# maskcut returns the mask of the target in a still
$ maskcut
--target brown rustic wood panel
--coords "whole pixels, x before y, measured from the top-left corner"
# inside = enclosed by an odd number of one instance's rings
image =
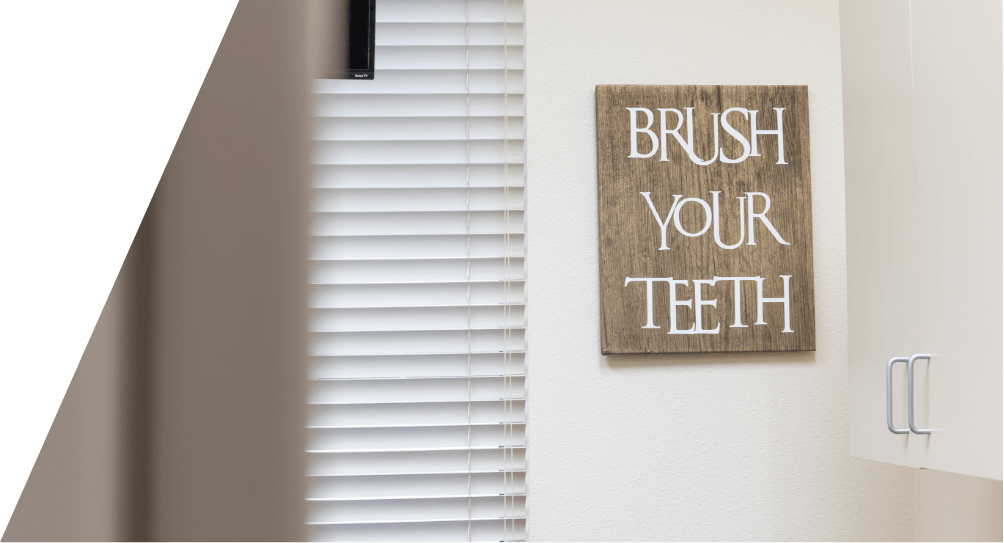
[[[603,354],[780,351],[815,351],[808,100],[807,86],[644,86],[602,85],[596,87],[596,103],[602,346]],[[719,329],[719,333],[671,333],[670,287],[666,280],[652,281],[652,328],[647,328],[647,281],[637,281],[624,285],[627,278],[670,278],[688,282],[675,285],[677,302],[691,304],[675,306],[678,331],[695,327],[695,280],[712,280],[716,277],[762,277],[763,298],[783,298],[783,276],[790,276],[789,304],[790,332],[784,332],[784,303],[763,303],[763,324],[757,324],[757,280],[739,281],[741,328],[735,325],[735,280],[701,284],[701,298],[716,304],[702,306],[702,330]],[[724,163],[744,156],[744,144],[727,130],[718,115],[718,159],[703,166],[693,160],[708,161],[716,155],[714,132],[716,115],[733,108],[756,110],[758,131],[777,129],[776,108],[782,108],[784,164],[779,164],[778,136],[761,133],[756,139],[758,155],[735,163]],[[676,228],[676,218],[684,231],[697,234],[711,219],[700,202],[688,201],[667,225],[666,250],[660,250],[662,230],[643,193],[647,194],[664,222],[675,200],[697,198],[714,209],[714,191],[719,191],[719,237],[722,245],[742,244],[730,250],[716,242],[714,221],[701,236],[687,237]],[[651,158],[630,157],[632,136],[629,107],[651,110],[658,150]],[[679,110],[683,119],[678,132],[683,143],[670,133],[663,147],[659,108]],[[740,111],[731,111],[727,118],[729,126],[751,145],[751,120]],[[750,228],[750,198],[755,213],[763,213],[765,198],[747,193],[765,193],[771,201],[765,216],[786,244],[780,243],[758,217]],[[643,131],[635,134],[638,155],[652,152],[651,138]],[[677,127],[676,113],[666,111],[667,130]],[[648,116],[638,109],[636,127],[645,128]],[[693,159],[683,145],[692,147]],[[687,108],[693,108],[690,123]]]

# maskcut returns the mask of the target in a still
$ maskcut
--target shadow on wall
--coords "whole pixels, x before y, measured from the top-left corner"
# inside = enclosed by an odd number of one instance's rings
[[[628,369],[634,367],[672,366],[721,366],[735,364],[763,366],[770,366],[775,363],[788,365],[793,364],[815,364],[816,352],[759,352],[757,353],[694,353],[657,355],[647,354],[637,355],[633,354],[611,355],[604,356],[607,365],[612,369]]]
[[[300,540],[304,539],[305,400],[307,341],[307,268],[310,99],[306,49],[307,3],[242,0],[236,9],[128,257],[93,334],[2,540]]]

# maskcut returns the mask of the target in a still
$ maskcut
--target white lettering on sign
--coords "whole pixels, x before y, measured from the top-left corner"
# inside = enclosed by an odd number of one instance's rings
[[[740,237],[736,244],[728,245],[722,241],[720,231],[719,191],[709,191],[712,195],[712,202],[710,206],[705,200],[698,198],[688,198],[681,200],[682,195],[673,195],[673,200],[665,219],[662,218],[650,196],[651,192],[640,192],[647,203],[660,229],[661,235],[661,244],[658,250],[671,250],[667,243],[667,231],[671,220],[678,232],[687,237],[699,237],[712,228],[716,244],[723,249],[736,249],[741,245],[746,237],[745,209],[748,208],[748,227],[749,233],[747,245],[756,245],[754,232],[755,220],[759,219],[776,240],[783,245],[790,245],[781,235],[766,216],[771,204],[770,196],[761,192],[747,192],[745,197],[736,197],[739,202],[739,215]],[[703,228],[696,232],[690,232],[684,229],[680,222],[680,213],[684,205],[689,202],[693,202],[703,208],[705,220]],[[761,212],[755,212],[754,197],[761,197],[765,203]]]
[[[693,280],[694,286],[693,299],[679,299],[678,287],[687,287],[691,281],[686,279],[662,278],[625,278],[625,287],[634,282],[644,282],[646,289],[646,323],[642,328],[662,328],[654,324],[654,306],[653,283],[664,282],[669,284],[669,334],[719,334],[721,327],[720,323],[712,329],[703,329],[703,308],[707,306],[717,309],[717,299],[703,299],[702,286],[712,287],[720,281],[733,281],[734,289],[734,323],[729,327],[749,327],[742,322],[741,282],[746,281],[756,281],[757,300],[755,325],[766,325],[763,315],[764,303],[782,303],[784,310],[784,324],[783,333],[794,333],[791,328],[790,309],[791,304],[790,287],[791,275],[780,275],[783,287],[783,296],[779,298],[764,298],[764,277],[720,277],[716,276],[709,280]],[[694,314],[694,325],[685,331],[678,328],[678,312],[681,307],[691,309]]]
[[[786,164],[784,152],[783,121],[783,112],[785,108],[773,108],[776,114],[776,129],[758,128],[757,119],[758,110],[749,110],[737,107],[730,108],[722,113],[712,113],[712,121],[714,145],[714,153],[712,157],[705,160],[696,155],[694,149],[694,137],[695,125],[693,107],[683,108],[686,112],[686,139],[679,133],[684,123],[684,115],[680,110],[673,108],[657,108],[660,113],[659,134],[652,130],[655,120],[653,112],[649,108],[635,107],[628,107],[630,123],[630,151],[629,158],[648,158],[653,156],[661,149],[660,161],[668,161],[668,143],[667,136],[672,136],[694,164],[704,166],[719,160],[724,163],[740,163],[752,156],[760,157],[758,150],[758,136],[776,136],[778,141],[778,159],[776,164]],[[735,159],[727,157],[719,145],[719,125],[730,136],[738,141],[743,149],[743,153]],[[733,113],[739,113],[750,122],[750,134],[748,139],[729,123],[728,116]],[[643,134],[648,137],[652,149],[646,154],[639,153],[639,139]],[[675,115],[676,126],[669,130],[668,113]],[[644,127],[639,126],[638,113],[644,114]]]

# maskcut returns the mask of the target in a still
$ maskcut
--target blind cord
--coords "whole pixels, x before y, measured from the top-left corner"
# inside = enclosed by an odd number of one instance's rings
[[[511,466],[514,461],[513,437],[512,398],[511,392],[512,382],[512,363],[510,339],[511,333],[509,320],[511,316],[510,235],[509,177],[508,92],[508,53],[507,0],[503,0],[503,253],[504,257],[503,284],[503,388],[504,392],[503,413],[503,540],[508,542],[510,518],[509,505],[514,509],[515,496],[510,495],[515,491],[514,476]],[[515,519],[511,523],[515,535]]]
[[[470,0],[466,0],[465,50],[466,56],[465,61],[466,73],[465,77],[466,99],[465,105],[466,113],[466,255],[466,272],[467,286],[466,291],[467,313],[467,472],[467,486],[468,498],[467,507],[468,521],[467,532],[468,542],[472,541],[472,418],[471,414],[472,404],[472,396],[471,392],[472,382],[471,362],[472,358],[471,293],[471,212],[470,197],[471,193],[470,172],[470,145],[471,141],[470,122]]]

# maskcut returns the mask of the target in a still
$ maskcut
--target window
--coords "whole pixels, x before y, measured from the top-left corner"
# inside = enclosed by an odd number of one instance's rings
[[[484,541],[525,539],[525,477],[524,150],[523,2],[510,0],[379,0],[377,7],[375,80],[315,80],[315,131],[312,245],[312,357],[309,430],[309,519],[313,540],[431,540]]]

